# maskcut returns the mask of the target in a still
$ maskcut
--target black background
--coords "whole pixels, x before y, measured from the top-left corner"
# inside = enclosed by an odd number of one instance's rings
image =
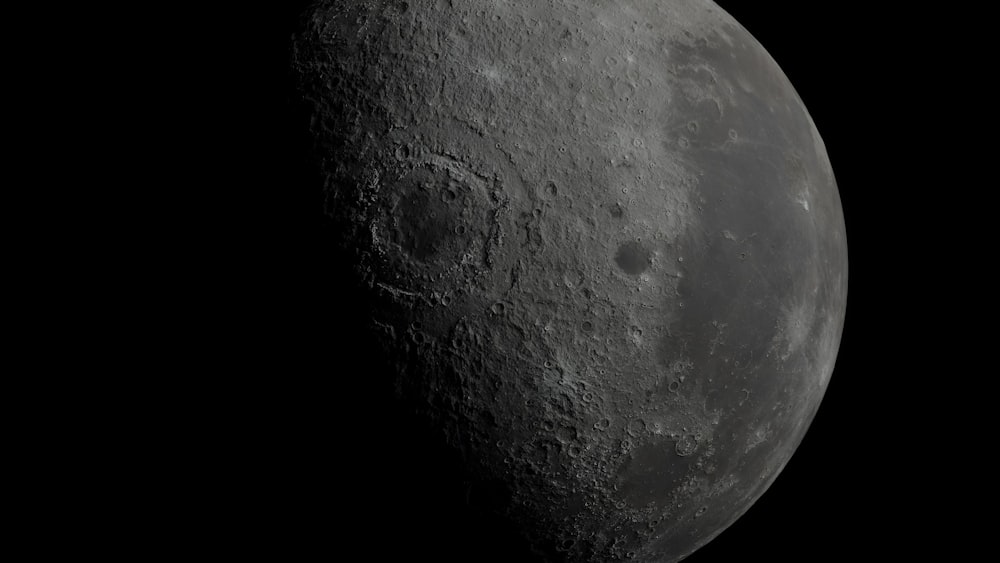
[[[222,254],[239,259],[249,277],[235,321],[244,325],[254,374],[236,385],[252,389],[241,408],[251,419],[260,450],[255,459],[259,486],[238,503],[268,526],[239,540],[289,554],[326,553],[335,560],[533,561],[518,538],[498,519],[466,506],[462,476],[451,468],[451,454],[435,447],[434,438],[392,404],[371,352],[353,329],[365,315],[364,305],[344,294],[338,260],[327,241],[337,235],[322,214],[322,198],[304,130],[306,121],[291,89],[288,43],[306,2],[283,2],[243,32],[254,44],[240,52],[248,100],[220,100],[220,112],[240,107],[234,129],[244,149],[233,166],[253,171],[226,185],[235,200],[253,204],[240,220]],[[799,92],[825,141],[838,182],[846,216],[850,265],[847,319],[837,365],[821,409],[799,449],[775,483],[740,520],[686,561],[704,563],[744,560],[779,562],[877,560],[925,554],[935,539],[914,524],[942,492],[925,472],[939,450],[927,431],[930,421],[913,419],[910,407],[930,365],[918,365],[923,340],[912,337],[914,300],[923,290],[901,283],[897,272],[911,270],[938,251],[936,238],[928,232],[901,245],[916,211],[913,201],[919,157],[901,148],[916,133],[911,120],[923,110],[909,95],[918,76],[909,54],[920,36],[904,14],[865,8],[863,15],[841,2],[719,2],[769,50]]]

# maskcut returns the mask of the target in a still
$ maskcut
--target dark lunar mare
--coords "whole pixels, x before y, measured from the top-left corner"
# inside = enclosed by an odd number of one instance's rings
[[[837,354],[846,300],[846,241],[839,197],[822,141],[798,97],[774,62],[749,34],[713,4],[702,1],[532,4],[427,0],[404,2],[318,2],[294,44],[294,66],[308,107],[338,255],[368,315],[363,339],[393,374],[392,387],[428,435],[439,436],[471,484],[469,496],[505,516],[548,561],[677,561],[727,527],[763,493],[796,449],[819,405]]]

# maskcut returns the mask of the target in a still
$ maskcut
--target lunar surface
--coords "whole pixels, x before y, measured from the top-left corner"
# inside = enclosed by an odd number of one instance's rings
[[[823,142],[792,85],[758,42],[725,12],[707,0],[617,1],[371,0],[318,2],[293,42],[293,66],[310,113],[329,214],[343,236],[334,242],[351,256],[353,297],[371,302],[369,332],[389,364],[398,394],[462,454],[467,470],[492,488],[498,510],[550,561],[678,561],[736,521],[767,488],[792,455],[817,411],[835,363],[846,307],[847,247],[840,199]]]

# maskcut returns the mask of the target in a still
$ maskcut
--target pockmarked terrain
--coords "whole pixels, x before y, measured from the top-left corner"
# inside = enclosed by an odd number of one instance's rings
[[[790,82],[758,42],[727,14],[707,0],[518,2],[464,0],[320,1],[293,43],[293,66],[309,110],[330,214],[343,236],[334,243],[347,251],[357,297],[372,302],[369,330],[396,376],[396,390],[463,455],[468,471],[493,490],[496,506],[552,561],[677,561],[731,525],[767,488],[796,449],[819,406],[836,360],[846,307],[847,255],[844,221],[835,179],[821,138]]]

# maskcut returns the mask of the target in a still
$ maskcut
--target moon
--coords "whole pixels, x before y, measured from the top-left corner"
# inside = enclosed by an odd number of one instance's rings
[[[348,254],[353,296],[371,304],[367,332],[392,372],[398,396],[444,436],[502,513],[549,561],[679,561],[715,537],[758,500],[787,463],[816,414],[835,364],[847,305],[847,246],[842,206],[823,140],[791,84],[762,46],[730,16],[708,0],[505,2],[472,0],[318,1],[293,41],[293,68],[308,108],[329,215],[341,236],[329,242]]]

